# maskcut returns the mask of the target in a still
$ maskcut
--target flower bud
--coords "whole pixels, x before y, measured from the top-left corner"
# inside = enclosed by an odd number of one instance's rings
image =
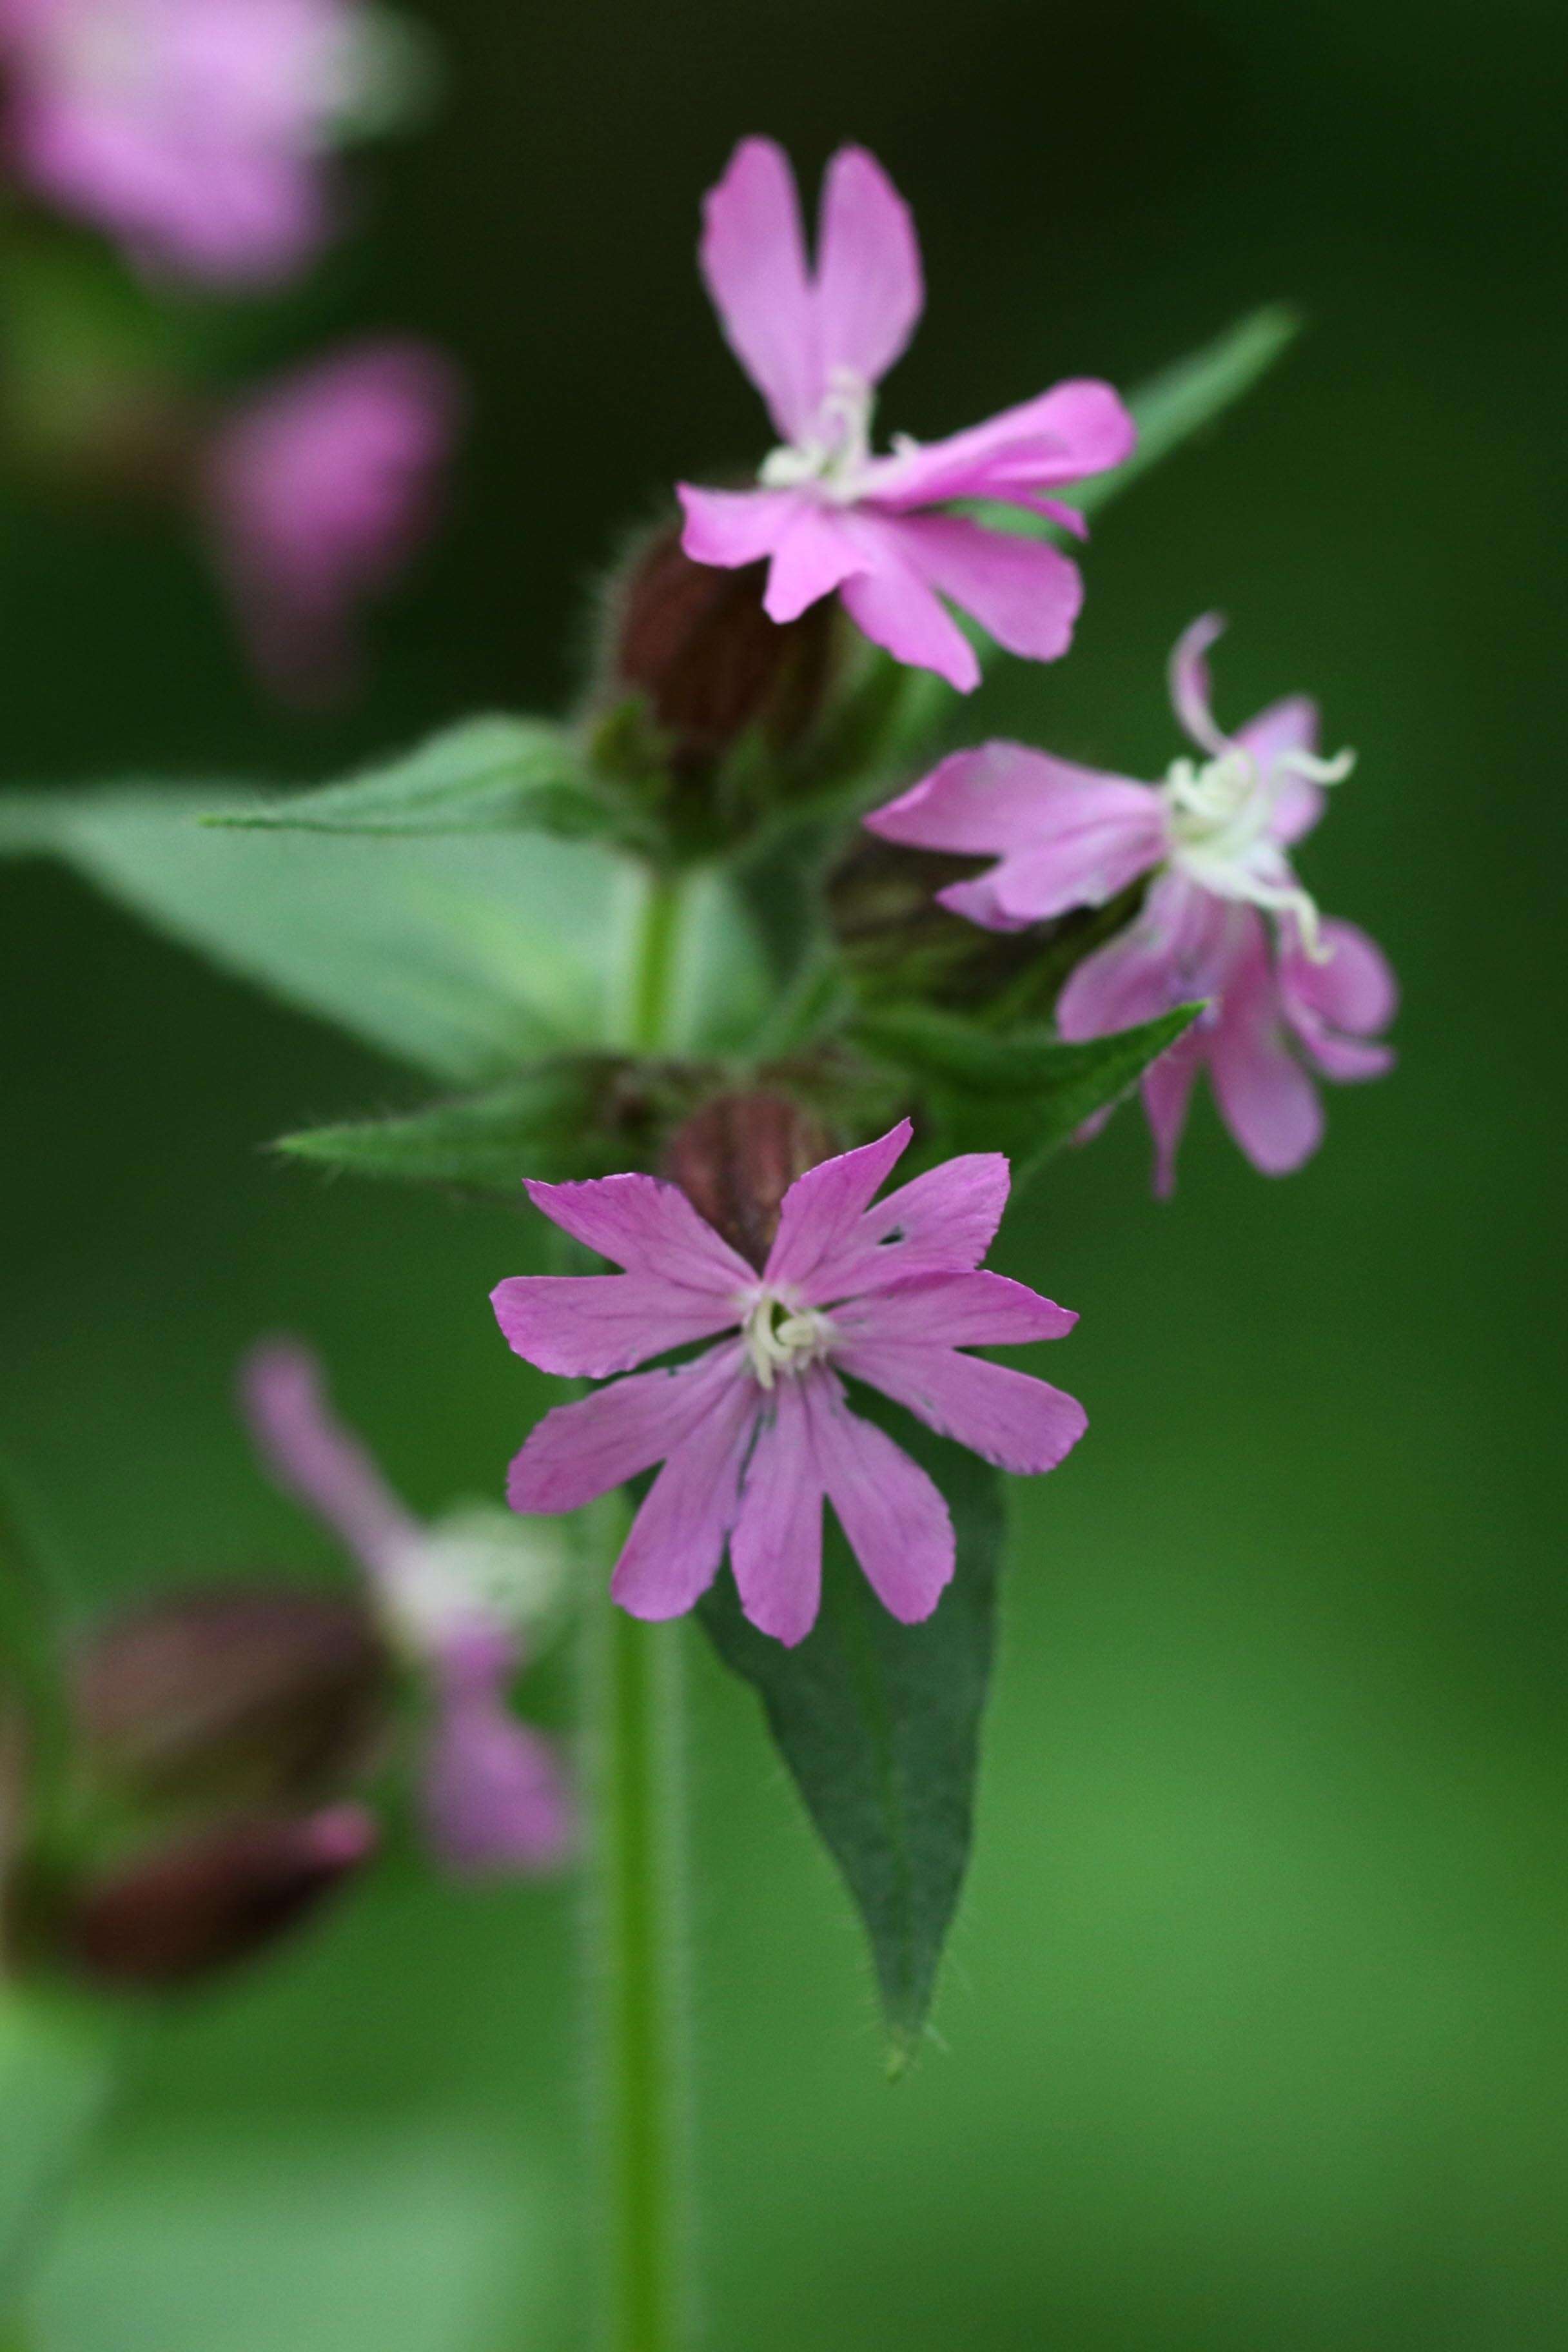
[[[827,877],[828,915],[842,955],[860,993],[870,998],[912,998],[994,1018],[1044,1019],[1072,967],[1131,918],[1142,891],[1140,883],[1100,908],[1082,908],[1016,932],[994,932],[947,910],[935,898],[941,887],[980,871],[985,860],[913,848],[868,836],[857,842]]]
[[[357,1871],[374,1851],[378,1832],[372,1816],[359,1805],[341,1804],[301,1817],[260,1815],[237,1820],[141,1854],[80,1885],[57,1913],[48,1940],[52,1958],[103,1985],[153,1990],[188,1984],[247,1958],[291,1929]]]
[[[306,1805],[340,1790],[373,1757],[389,1694],[389,1663],[367,1612],[357,1603],[283,1585],[197,1589],[121,1613],[93,1633],[72,1664],[71,1694],[86,1777],[92,1786],[142,1805],[218,1808]]]
[[[700,1214],[760,1271],[777,1230],[782,1198],[794,1180],[830,1153],[834,1145],[820,1119],[784,1096],[757,1092],[716,1097],[685,1119],[669,1139],[665,1156],[665,1172],[683,1190]]]
[[[681,782],[700,782],[749,730],[759,728],[775,748],[785,749],[803,737],[823,706],[834,672],[835,601],[823,598],[793,623],[776,624],[764,612],[762,600],[768,568],[763,563],[731,571],[697,563],[683,552],[678,525],[659,530],[633,557],[612,591],[605,666],[612,695],[640,691],[665,741],[669,766]]]

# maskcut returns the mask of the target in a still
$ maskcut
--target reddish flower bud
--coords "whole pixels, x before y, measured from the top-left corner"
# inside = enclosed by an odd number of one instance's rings
[[[682,1122],[670,1138],[665,1153],[664,1171],[686,1193],[700,1214],[761,1270],[776,1231],[783,1197],[794,1180],[830,1153],[834,1146],[819,1118],[785,1097],[760,1092],[722,1096],[710,1101]]]
[[[359,1805],[342,1804],[300,1818],[259,1816],[240,1820],[142,1854],[79,1886],[55,1919],[50,1944],[57,1959],[105,1985],[153,1989],[188,1984],[257,1954],[303,1919],[361,1867],[374,1851],[377,1833],[373,1817]]]
[[[612,691],[640,690],[668,745],[671,767],[683,781],[700,781],[752,726],[781,749],[799,740],[821,709],[833,677],[836,620],[833,600],[825,598],[791,624],[773,623],[762,607],[766,564],[729,571],[696,563],[682,551],[679,527],[669,526],[651,538],[627,565],[612,593],[606,665]]]
[[[341,1790],[372,1758],[389,1693],[389,1663],[366,1610],[356,1602],[279,1585],[197,1589],[123,1612],[93,1633],[72,1664],[72,1697],[89,1781],[143,1803],[225,1808],[307,1805]]]

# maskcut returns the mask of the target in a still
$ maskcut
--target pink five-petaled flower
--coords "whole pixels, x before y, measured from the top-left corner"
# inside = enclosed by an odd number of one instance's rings
[[[268,281],[288,275],[310,257],[331,225],[321,161],[338,123],[372,95],[380,73],[374,20],[354,0],[0,0],[0,50],[11,85],[9,142],[19,169],[46,198],[111,232],[142,266],[221,284]]]
[[[1155,1191],[1168,1194],[1194,1081],[1206,1066],[1224,1122],[1251,1162],[1267,1174],[1289,1173],[1320,1143],[1323,1117],[1312,1073],[1343,1082],[1379,1076],[1392,1065],[1391,1049],[1373,1040],[1395,1011],[1396,983],[1379,949],[1353,925],[1322,919],[1291,868],[1288,851],[1322,814],[1324,787],[1349,773],[1352,755],[1319,759],[1316,705],[1302,696],[1279,700],[1229,737],[1212,718],[1206,653],[1224,624],[1208,614],[1184,632],[1171,658],[1171,688],[1177,717],[1205,758],[1177,758],[1158,787],[1098,772],[1013,743],[996,741],[947,759],[922,782],[866,820],[880,836],[914,846],[999,857],[996,866],[937,894],[951,909],[993,929],[1013,929],[1107,901],[1146,875],[1155,878],[1136,918],[1073,971],[1056,1008],[1063,1038],[1087,1040],[1154,1018],[1182,1003],[1207,1000],[1201,1018],[1145,1075],[1142,1090],[1156,1148]]]
[[[387,1486],[367,1451],[331,1414],[314,1357],[293,1344],[277,1341],[254,1349],[242,1368],[241,1402],[258,1449],[277,1481],[323,1519],[364,1571],[377,1612],[394,1642],[413,1660],[429,1685],[434,1706],[420,1777],[422,1814],[432,1848],[452,1869],[470,1874],[539,1873],[559,1865],[574,1842],[574,1807],[552,1743],[510,1713],[506,1693],[524,1657],[526,1629],[543,1607],[559,1566],[558,1549],[490,1507],[456,1514],[429,1527],[417,1522]]]
[[[292,699],[310,701],[331,696],[352,682],[358,657],[356,610],[361,599],[389,585],[431,528],[437,515],[441,474],[458,425],[463,397],[456,369],[438,351],[413,341],[381,341],[352,347],[270,385],[223,421],[205,452],[199,491],[206,530],[257,668],[272,688]]]
[[[1017,1474],[1052,1470],[1087,1425],[1081,1406],[1045,1381],[961,1351],[1063,1336],[1077,1318],[1018,1283],[977,1268],[999,1224],[1011,1178],[1002,1155],[966,1155],[931,1169],[872,1207],[874,1196],[911,1138],[907,1119],[879,1140],[813,1166],[784,1194],[774,1240],[761,1272],[723,1240],[677,1187],[639,1173],[527,1189],[536,1207],[564,1231],[626,1270],[608,1276],[511,1277],[491,1294],[500,1328],[516,1352],[550,1373],[604,1378],[692,1341],[732,1335],[681,1366],[636,1373],[546,1414],[512,1464],[508,1496],[518,1511],[568,1511],[662,1462],[616,1566],[611,1594],[632,1615],[660,1620],[689,1611],[717,1575],[726,1543],[744,1612],[763,1632],[793,1645],[808,1633],[819,1610],[825,1496],[879,1600],[904,1623],[929,1617],[954,1570],[954,1533],[937,1486],[887,1434],[849,1410],[840,1374],[866,1382],[986,1459]]]
[[[808,267],[796,191],[787,157],[771,140],[743,141],[706,203],[701,269],[730,345],[763,397],[783,441],[761,467],[757,488],[739,493],[680,486],[687,554],[699,562],[733,568],[772,558],[763,606],[773,620],[786,623],[835,590],[864,635],[905,663],[931,669],[965,692],[980,678],[976,654],[942,600],[958,605],[1011,653],[1049,661],[1067,651],[1083,594],[1079,571],[1060,551],[942,509],[972,499],[1007,504],[1047,518],[1082,536],[1082,518],[1048,494],[1122,462],[1133,449],[1137,428],[1111,387],[1097,381],[1070,381],[973,429],[928,446],[900,437],[889,457],[873,457],[868,436],[874,388],[904,350],[924,304],[920,254],[910,214],[873,157],[858,147],[840,149],[827,168],[815,271]]]

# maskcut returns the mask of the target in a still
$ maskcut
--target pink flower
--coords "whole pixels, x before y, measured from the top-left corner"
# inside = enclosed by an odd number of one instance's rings
[[[377,71],[372,24],[355,0],[0,0],[0,44],[12,84],[9,139],[19,170],[46,198],[112,233],[144,268],[225,284],[275,280],[299,268],[323,239],[331,219],[321,162],[339,122],[369,95]]]
[[[634,1616],[663,1620],[690,1609],[718,1572],[726,1542],[744,1612],[761,1630],[793,1646],[811,1630],[819,1606],[825,1496],[880,1601],[904,1623],[929,1617],[954,1570],[954,1536],[945,1502],[932,1480],[884,1433],[849,1410],[842,1373],[875,1388],[991,1462],[1025,1475],[1054,1469],[1080,1437],[1087,1421],[1078,1402],[1043,1381],[962,1351],[1065,1335],[1077,1318],[1016,1282],[977,1269],[999,1223],[1010,1184],[1007,1160],[995,1154],[954,1158],[869,1205],[911,1138],[907,1119],[878,1141],[815,1165],[784,1193],[775,1238],[760,1273],[721,1237],[676,1186],[639,1174],[526,1188],[534,1204],[564,1231],[626,1270],[608,1276],[511,1277],[491,1294],[499,1322],[513,1350],[549,1372],[603,1379],[690,1342],[731,1334],[687,1363],[625,1378],[544,1416],[512,1465],[508,1496],[517,1511],[569,1511],[662,1462],[614,1571],[612,1596]]]
[[[1223,1118],[1244,1152],[1264,1173],[1289,1173],[1318,1147],[1323,1120],[1313,1074],[1342,1082],[1380,1076],[1392,1064],[1390,1048],[1371,1041],[1394,1017],[1396,983],[1378,948],[1351,924],[1323,920],[1292,869],[1288,852],[1322,814],[1325,787],[1349,773],[1352,755],[1319,759],[1317,708],[1302,696],[1279,701],[1228,738],[1211,713],[1206,652],[1224,623],[1209,614],[1185,631],[1173,654],[1170,680],[1176,714],[1205,759],[1177,758],[1158,787],[1090,771],[1009,741],[951,756],[920,783],[866,821],[882,837],[921,847],[999,858],[988,872],[937,894],[951,909],[993,929],[1010,930],[1107,901],[1147,875],[1155,878],[1135,919],[1073,971],[1056,1008],[1061,1035],[1075,1041],[1109,1034],[1202,998],[1208,1005],[1192,1030],[1146,1073],[1142,1092],[1156,1146],[1156,1192],[1168,1194],[1193,1084],[1206,1067]]]
[[[773,620],[786,623],[835,590],[863,634],[905,663],[935,670],[963,692],[981,675],[973,649],[941,600],[957,604],[1010,652],[1046,661],[1067,651],[1083,593],[1078,567],[1056,548],[1001,532],[948,509],[955,501],[984,499],[1046,516],[1082,536],[1082,519],[1048,494],[1122,462],[1134,447],[1136,427],[1111,387],[1095,381],[1068,381],[972,430],[928,446],[900,437],[890,457],[873,457],[868,438],[875,386],[903,352],[924,303],[919,247],[910,213],[873,156],[856,147],[839,150],[826,174],[816,272],[808,267],[795,186],[785,154],[770,140],[742,142],[706,204],[700,264],[728,342],[765,400],[782,442],[761,467],[758,488],[735,493],[680,486],[687,555],[700,562],[733,568],[772,559],[763,606]]]
[[[386,1485],[369,1454],[334,1417],[323,1394],[319,1366],[307,1349],[280,1341],[255,1349],[242,1367],[241,1400],[255,1442],[272,1475],[325,1522],[363,1570],[380,1615],[394,1641],[416,1661],[430,1686],[434,1708],[421,1778],[421,1810],[432,1847],[451,1867],[465,1873],[539,1873],[560,1864],[574,1842],[574,1810],[552,1743],[510,1713],[506,1694],[523,1660],[525,1629],[539,1617],[560,1562],[556,1547],[500,1512],[481,1507],[426,1527],[416,1519]]]
[[[273,688],[297,700],[330,696],[351,681],[358,661],[356,608],[361,599],[389,585],[435,523],[440,476],[458,426],[462,400],[457,373],[441,353],[417,343],[391,341],[353,347],[270,386],[226,419],[207,449],[200,494],[218,567],[230,591],[257,667]]]

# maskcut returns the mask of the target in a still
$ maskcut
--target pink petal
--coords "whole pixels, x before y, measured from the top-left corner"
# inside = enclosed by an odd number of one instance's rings
[[[1004,855],[1038,845],[1043,838],[1112,814],[1131,818],[1159,803],[1152,788],[1078,765],[1012,741],[998,740],[950,755],[916,785],[864,818],[866,827],[881,837],[910,845],[965,855]]]
[[[944,887],[936,896],[947,910],[982,928],[1003,933],[1023,931],[1032,927],[1034,918],[1029,915],[1009,912],[999,898],[995,879],[1003,869],[998,866],[988,873]]]
[[[240,1369],[240,1402],[254,1444],[276,1480],[324,1520],[359,1561],[376,1576],[422,1539],[422,1529],[385,1482],[368,1450],[337,1419],[327,1402],[318,1361],[308,1349],[282,1340],[261,1344],[247,1354]]]
[[[912,446],[868,468],[866,495],[879,506],[900,511],[963,499],[991,499],[1035,509],[1041,490],[1074,483],[1123,462],[1136,445],[1136,426],[1112,387],[1091,380],[1069,381],[977,426],[932,444]]]
[[[837,369],[866,386],[875,384],[903,352],[924,305],[919,244],[910,211],[874,157],[858,146],[838,150],[828,166],[822,204],[816,279],[820,362],[825,383],[830,383]]]
[[[1321,961],[1294,950],[1283,958],[1283,973],[1292,1003],[1305,1006],[1336,1028],[1360,1037],[1373,1034],[1389,1025],[1397,1011],[1398,985],[1391,966],[1374,941],[1356,926],[1330,918],[1321,924],[1321,945],[1328,952]]]
[[[1206,1056],[1206,1036],[1200,1024],[1184,1034],[1148,1069],[1142,1082],[1142,1098],[1155,1149],[1154,1192],[1156,1198],[1169,1198],[1174,1191],[1176,1157],[1187,1118],[1194,1086]]]
[[[858,1239],[878,1245],[878,1265],[890,1270],[889,1280],[931,1271],[966,1271],[977,1266],[994,1237],[1010,1194],[1010,1163],[1000,1152],[957,1155],[909,1181],[867,1211],[858,1230]]]
[[[1056,660],[1068,651],[1083,598],[1082,577],[1073,561],[1052,545],[993,530],[963,516],[919,514],[902,517],[883,526],[897,530],[903,560],[932,586],[976,620],[1003,648],[1025,659]]]
[[[1292,696],[1273,704],[1237,732],[1236,742],[1251,753],[1261,776],[1268,780],[1281,756],[1294,751],[1316,751],[1319,740],[1319,718],[1316,703],[1305,696]],[[1274,839],[1288,846],[1310,831],[1321,815],[1326,800],[1321,787],[1300,776],[1287,776],[1279,781],[1269,828]]]
[[[1282,1174],[1294,1171],[1318,1148],[1323,1131],[1323,1115],[1316,1087],[1287,1045],[1278,982],[1260,933],[1259,941],[1230,982],[1208,1045],[1209,1074],[1222,1118],[1238,1146],[1261,1173]]]
[[[1169,687],[1176,717],[1191,739],[1205,752],[1216,757],[1230,746],[1214,719],[1211,708],[1211,682],[1206,653],[1227,626],[1224,616],[1215,612],[1199,617],[1182,635],[1172,652],[1169,664]]]
[[[818,410],[823,386],[816,309],[808,279],[802,223],[793,172],[782,149],[771,140],[750,138],[737,145],[722,177],[704,200],[700,260],[704,279],[730,347],[763,396],[781,436],[787,441],[804,440]]]
[[[647,1275],[508,1277],[489,1294],[500,1328],[514,1351],[546,1372],[597,1379],[626,1370],[671,1349],[734,1327],[741,1318],[735,1302]]]
[[[774,552],[808,503],[794,491],[764,488],[743,491],[711,490],[680,483],[676,489],[686,518],[681,542],[683,551],[692,561],[721,568],[738,568],[760,561]]]
[[[551,1183],[526,1179],[524,1187],[534,1205],[563,1231],[619,1265],[708,1296],[727,1298],[755,1283],[754,1270],[702,1219],[684,1192],[671,1183],[644,1174],[627,1173],[574,1182]]]
[[[753,1381],[739,1372],[717,1397],[696,1426],[676,1445],[640,1507],[611,1579],[611,1595],[617,1604],[637,1618],[661,1620],[686,1612],[713,1580],[738,1510],[740,1477],[756,1423],[759,1392]]]
[[[846,580],[870,568],[874,559],[835,513],[805,500],[799,500],[797,513],[782,538],[773,555],[763,603],[770,618],[782,624],[792,621],[813,604],[839,587]]]
[[[1016,1344],[1062,1338],[1072,1329],[1079,1318],[1020,1283],[986,1270],[922,1275],[904,1280],[889,1289],[865,1294],[835,1309],[835,1330],[855,1345],[931,1341],[946,1348]]]
[[[989,928],[1010,929],[1047,919],[1079,907],[1100,907],[1160,862],[1164,851],[1163,821],[1153,794],[1149,794],[1131,816],[1116,815],[1066,830],[1049,844],[1007,857],[984,878],[985,893],[976,892],[969,884],[948,886],[937,893],[939,902],[973,920],[990,919]]]
[[[761,1630],[791,1647],[809,1633],[818,1612],[821,1588],[823,1485],[816,1463],[802,1379],[784,1379],[774,1387],[772,1413],[763,1415],[746,1472],[738,1518],[730,1540],[731,1562],[745,1615]]]
[[[1326,961],[1316,961],[1296,948],[1282,954],[1279,975],[1283,1009],[1294,1034],[1321,1074],[1341,1083],[1363,1082],[1385,1075],[1394,1062],[1392,1048],[1368,1040],[1392,1019],[1397,1005],[1397,985],[1392,970],[1375,943],[1353,926],[1332,919],[1322,924],[1322,943],[1330,951]]]
[[[1251,930],[1252,914],[1196,887],[1176,873],[1158,879],[1135,922],[1075,968],[1057,1004],[1057,1021],[1062,1037],[1074,1042],[1103,1034],[1159,1016],[1179,1004],[1218,996]]]
[[[536,1874],[555,1869],[567,1858],[575,1838],[574,1811],[565,1777],[552,1743],[541,1733],[519,1721],[508,1711],[500,1688],[463,1688],[447,1697],[433,1729],[422,1776],[421,1810],[429,1843],[448,1867],[463,1874]]]
[[[901,1403],[931,1426],[1004,1469],[1020,1475],[1054,1470],[1087,1428],[1087,1415],[1075,1399],[1035,1377],[934,1343],[877,1341],[842,1348],[835,1356],[841,1369]]]
[[[980,665],[972,646],[931,590],[908,568],[886,551],[875,569],[847,581],[842,591],[843,604],[864,635],[906,665],[931,669],[960,692],[971,692],[980,680]]]
[[[808,1288],[818,1268],[853,1237],[857,1223],[911,1139],[912,1125],[906,1118],[879,1139],[816,1164],[794,1181],[784,1197],[778,1227],[763,1274],[765,1283]]]
[[[840,1383],[829,1373],[820,1372],[803,1382],[816,1459],[822,1480],[846,1537],[874,1591],[895,1618],[905,1623],[919,1622],[932,1613],[955,1569],[955,1539],[946,1502],[932,1480],[889,1436],[848,1410]]]
[[[507,1496],[513,1509],[525,1513],[552,1513],[574,1509],[648,1468],[672,1451],[728,1392],[746,1383],[743,1349],[736,1343],[713,1349],[691,1364],[622,1378],[584,1399],[554,1408],[537,1423],[510,1466]]]

